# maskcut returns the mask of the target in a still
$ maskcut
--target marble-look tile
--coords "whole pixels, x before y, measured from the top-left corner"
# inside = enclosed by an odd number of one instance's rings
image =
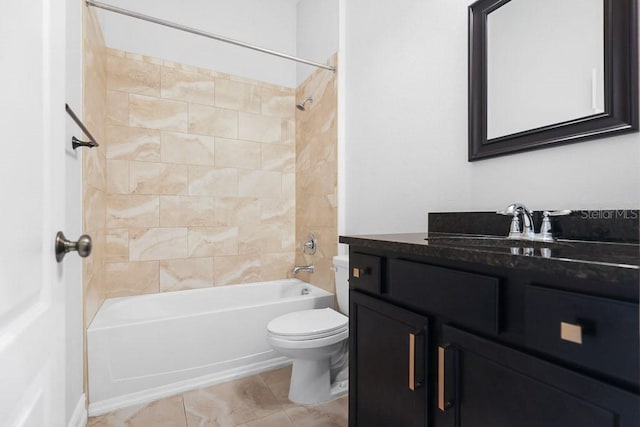
[[[131,193],[140,194],[169,194],[178,195],[187,194],[188,180],[188,167],[185,165],[178,165],[158,163],[142,162],[130,162],[129,188]]]
[[[162,65],[163,61],[161,59],[149,56],[131,52],[124,52],[125,56],[125,58],[129,59],[157,65]]]
[[[146,96],[130,94],[129,101],[129,116],[130,126],[172,131],[181,132],[186,132],[187,128],[188,110],[186,102],[169,100]]]
[[[189,133],[227,138],[238,138],[238,112],[233,110],[217,108],[204,105],[190,103],[188,111],[188,129]]]
[[[188,231],[188,253],[189,257],[202,257],[215,256],[238,255],[238,227],[191,227]]]
[[[239,170],[239,186],[238,188],[240,197],[280,198],[282,195],[282,175],[280,172],[256,170]]]
[[[159,261],[151,261],[149,262],[137,262],[107,263],[105,266],[106,298],[154,293],[159,292]]]
[[[160,291],[162,292],[202,288],[212,286],[214,277],[213,272],[213,258],[194,258],[190,259],[165,260],[160,261]]]
[[[196,66],[193,65],[166,60],[162,60],[162,63],[165,67],[172,68],[189,72],[195,73],[199,72],[200,68]]]
[[[296,120],[292,118],[287,119],[282,119],[281,124],[281,139],[280,143],[285,145],[296,146]]]
[[[160,160],[160,131],[151,129],[136,128],[125,126],[115,126],[111,125],[107,127],[107,150],[106,154],[108,159],[129,160],[156,162]]]
[[[284,223],[294,223],[296,217],[295,204],[295,200],[291,199],[288,200],[284,199],[268,199],[260,199],[261,207],[261,211],[260,215],[261,223],[275,223],[279,224]]]
[[[125,160],[106,160],[106,189],[109,194],[129,194],[129,162]]]
[[[265,143],[280,143],[282,132],[281,126],[283,121],[278,117],[264,116],[242,112],[238,112],[238,129],[239,139],[247,140]]]
[[[121,50],[113,48],[106,47],[105,52],[108,55],[117,57],[121,58],[125,58],[125,52]]]
[[[286,224],[276,223],[262,223],[253,227],[244,226],[239,228],[238,243],[238,252],[241,254],[256,253],[282,252],[290,248],[285,247],[285,242],[289,240],[285,238],[285,234],[295,234],[293,222],[288,228]]]
[[[273,144],[262,144],[262,162],[261,167],[264,170],[273,170],[285,173],[290,173],[295,172],[296,160],[295,147],[287,145]]]
[[[215,145],[215,163],[216,167],[232,167],[246,169],[260,169],[261,161],[261,148],[262,144],[254,142],[232,139],[216,138]]]
[[[260,88],[255,84],[247,83],[224,79],[216,79],[215,96],[215,106],[232,110],[244,111],[259,114],[261,109]]]
[[[129,257],[128,244],[128,237],[129,233],[128,229],[111,229],[106,232],[105,253],[105,262],[127,262]]]
[[[90,279],[83,279],[84,288],[83,291],[83,314],[85,321],[85,325],[88,326],[94,318],[103,302],[106,297],[104,290],[102,289],[104,280],[100,280],[94,277]]]
[[[239,226],[256,225],[260,223],[260,202],[258,198],[223,197],[220,197],[215,199],[215,215],[217,224],[227,226]]]
[[[213,426],[230,427],[245,423],[276,414],[283,410],[270,390],[259,376],[252,376],[228,383],[218,385],[190,392],[184,393],[183,398],[189,427],[202,426]]]
[[[127,92],[112,91],[110,89],[107,93],[107,100],[106,123],[108,125],[118,125],[127,126],[129,123],[129,96]]]
[[[160,96],[160,66],[155,64],[107,55],[107,89],[144,95],[156,96]]]
[[[191,226],[213,226],[215,223],[214,210],[214,197],[176,196],[160,196],[160,227]]]
[[[296,257],[295,265],[307,265],[311,263],[315,264],[315,272],[311,274],[307,272],[301,272],[296,277],[303,281],[310,283],[332,293],[335,293],[335,283],[334,273],[332,265],[332,259],[319,256],[311,256],[298,253]]]
[[[161,76],[161,94],[162,98],[166,98],[196,103],[213,105],[214,101],[214,78],[203,74],[170,67],[162,67]]]
[[[266,253],[261,255],[261,272],[262,280],[266,281],[284,279],[290,277],[291,270],[295,264],[294,260],[295,256],[293,251],[287,251],[289,252],[275,253]]]
[[[106,224],[108,228],[145,227],[155,227],[159,225],[159,196],[129,195],[108,195],[106,202]]]
[[[105,192],[90,185],[85,185],[83,188],[83,202],[84,206],[82,214],[83,214],[83,229],[87,232],[103,229],[106,221],[106,199]]]
[[[310,197],[300,198],[297,201],[297,219],[301,224],[305,224],[308,228],[319,227],[330,227],[336,225],[337,212],[334,200],[329,197],[308,196]]]
[[[92,150],[84,150],[82,158],[82,167],[84,180],[83,185],[90,185],[100,190],[104,190],[106,187],[106,172],[105,170],[106,166],[105,157],[100,152]]]
[[[256,282],[261,280],[261,267],[260,256],[257,254],[247,254],[249,255],[226,256],[219,256],[214,258],[214,286],[235,284]]]
[[[188,192],[190,195],[211,196],[238,196],[238,170],[234,168],[218,168],[199,166],[189,166],[189,179]]]
[[[296,427],[348,427],[348,398],[345,396],[332,401],[316,405],[298,406],[294,408],[285,409],[285,412]]]
[[[196,165],[214,165],[214,137],[171,132],[162,132],[161,137],[161,161],[168,163],[176,163]]]
[[[290,385],[290,381],[292,369],[292,364],[281,368],[261,373],[260,376],[265,382],[284,409],[292,408],[298,406],[297,404],[289,400],[288,396]]]
[[[240,82],[252,85],[259,86],[260,86],[260,81],[237,75],[235,75],[231,74],[230,76],[229,74],[229,80]]]
[[[297,192],[303,196],[322,196],[330,194],[335,194],[337,190],[337,173],[333,172],[337,170],[337,162],[322,162],[321,167],[299,172],[297,175]],[[327,172],[322,173],[322,169]]]
[[[89,418],[87,427],[187,427],[186,417],[183,402],[182,396],[174,396],[144,405],[138,405],[118,410],[105,415]]]
[[[282,173],[282,199],[294,199],[296,195],[296,173]]]
[[[295,95],[292,89],[284,91],[268,87],[261,87],[261,97],[262,103],[261,114],[271,116],[276,116],[286,118],[294,117],[296,109],[295,106]]]
[[[174,228],[162,228],[134,229],[130,230],[129,237],[129,254],[130,260],[135,261],[157,260],[187,258],[187,228],[180,227]]]
[[[273,415],[268,416],[248,423],[239,425],[238,427],[295,427],[287,416],[285,412],[280,412]]]

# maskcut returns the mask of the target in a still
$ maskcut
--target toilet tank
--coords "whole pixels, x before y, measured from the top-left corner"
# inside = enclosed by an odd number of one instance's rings
[[[349,286],[348,282],[349,274],[349,259],[348,255],[333,256],[333,265],[335,273],[335,281],[338,310],[342,313],[348,316],[349,312],[349,300],[348,296]]]

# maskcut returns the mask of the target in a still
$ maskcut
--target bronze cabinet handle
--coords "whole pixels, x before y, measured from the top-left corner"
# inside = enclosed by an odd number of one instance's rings
[[[414,391],[421,386],[424,379],[424,347],[422,339],[423,335],[421,331],[416,333],[409,333],[409,344],[408,348],[409,354],[408,377],[408,388],[412,391]]]
[[[408,386],[411,391],[415,391],[415,334],[411,333],[409,335],[409,377]]]
[[[571,342],[577,344],[582,344],[582,338],[583,330],[581,325],[564,322],[560,322],[560,331],[561,339],[565,341]]]
[[[438,409],[443,412],[452,406],[454,402],[453,393],[453,388],[451,387],[453,374],[451,371],[454,367],[454,360],[455,355],[453,349],[448,345],[441,346],[438,346]]]

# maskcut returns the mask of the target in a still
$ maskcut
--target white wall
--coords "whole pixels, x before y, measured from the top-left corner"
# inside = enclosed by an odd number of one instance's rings
[[[368,0],[349,0],[344,3],[345,79],[344,119],[345,133],[345,234],[425,231],[427,212],[442,211],[497,210],[514,201],[525,203],[531,209],[561,209],[638,208],[640,204],[640,137],[638,133],[557,147],[471,163],[467,163],[467,8],[471,0],[378,0],[374,8]]]
[[[297,7],[297,57],[323,63],[338,51],[339,20],[338,15],[338,0],[299,0]],[[306,78],[314,72],[316,68],[308,65],[299,63],[297,67],[297,85],[301,84]]]
[[[105,11],[99,11],[107,46],[118,49],[199,66],[248,78],[290,87],[296,87],[296,66],[294,62],[165,27]],[[164,0],[109,0],[109,4],[205,31],[292,55],[296,54],[296,0],[188,0],[184,1]]]
[[[66,293],[66,310],[65,317],[66,339],[66,392],[65,404],[66,420],[69,427],[80,425],[87,418],[84,410],[83,379],[83,335],[82,302],[82,265],[81,258],[74,254],[66,257],[63,264]],[[66,172],[65,185],[65,224],[64,233],[70,240],[76,240],[82,233],[82,179],[81,150],[74,151],[71,147],[71,136],[82,138],[82,132],[65,113],[66,126],[65,139],[65,168]],[[66,0],[66,101],[78,116],[82,116],[82,0]]]

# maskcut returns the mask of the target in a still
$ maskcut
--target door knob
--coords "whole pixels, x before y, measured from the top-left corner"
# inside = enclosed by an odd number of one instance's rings
[[[59,231],[56,236],[55,245],[56,260],[59,264],[68,252],[77,251],[80,257],[86,257],[90,255],[92,248],[92,244],[91,237],[87,235],[81,235],[76,242],[67,240],[62,231]]]

